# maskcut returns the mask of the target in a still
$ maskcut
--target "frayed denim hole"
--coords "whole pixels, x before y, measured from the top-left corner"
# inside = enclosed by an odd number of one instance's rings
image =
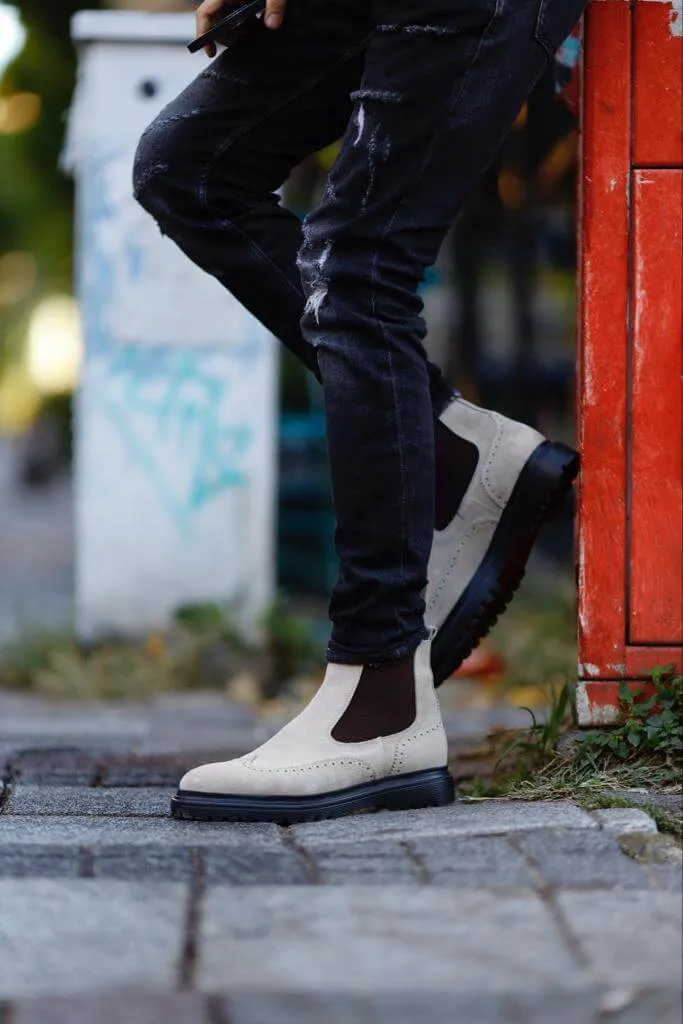
[[[327,298],[329,287],[328,272],[327,267],[333,251],[333,241],[328,239],[321,245],[316,243],[309,227],[304,223],[304,243],[297,257],[297,264],[307,296],[303,317],[312,316],[318,326],[320,322],[320,312]],[[317,255],[313,255],[316,247],[319,251]]]
[[[226,71],[221,71],[212,64],[203,71],[199,77],[204,80],[225,82],[247,87],[251,84],[248,79],[239,76],[233,73]]]
[[[376,32],[387,34],[397,34],[419,36],[455,36],[461,34],[461,29],[444,26],[412,25],[387,24],[377,26]]]
[[[355,149],[364,145],[367,156],[367,169],[368,183],[361,200],[361,211],[366,213],[375,185],[378,165],[387,161],[391,154],[392,145],[390,134],[382,132],[382,118],[371,118],[369,111],[370,104],[388,104],[397,105],[404,101],[401,94],[387,90],[362,89],[351,95],[357,103],[355,119],[356,134],[352,144]]]
[[[403,102],[405,97],[402,94],[392,90],[384,89],[362,88],[351,93],[351,99],[355,102],[361,102],[373,100],[382,103],[397,104]]]

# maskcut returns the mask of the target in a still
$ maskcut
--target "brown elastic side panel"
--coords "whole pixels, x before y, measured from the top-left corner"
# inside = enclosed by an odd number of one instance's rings
[[[347,743],[361,742],[400,732],[408,728],[414,723],[416,715],[416,702],[413,666],[413,655],[376,666],[364,666],[357,688],[348,707],[332,731],[332,736],[336,741]]]

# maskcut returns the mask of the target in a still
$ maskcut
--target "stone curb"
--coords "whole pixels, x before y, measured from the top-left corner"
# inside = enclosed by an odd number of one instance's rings
[[[658,833],[658,826],[649,813],[635,808],[610,808],[595,810],[593,814],[603,830],[616,835],[621,835],[629,833]]]
[[[16,1003],[12,1009],[12,1024],[135,1024],[214,1024],[228,1021],[232,1024],[322,1024],[416,1024],[453,1024],[458,1021],[474,1024],[544,1024],[599,1024],[607,1019],[616,1024],[680,1024],[683,1009],[680,992],[664,989],[647,992],[608,989],[580,993],[496,994],[433,994],[427,992],[398,996],[381,993],[366,997],[346,996],[331,992],[323,995],[301,992],[248,992],[229,996],[219,995],[207,997],[196,993],[120,992],[113,998],[111,994],[43,1000],[31,999]],[[0,1004],[0,1024],[5,1024],[3,1008]]]

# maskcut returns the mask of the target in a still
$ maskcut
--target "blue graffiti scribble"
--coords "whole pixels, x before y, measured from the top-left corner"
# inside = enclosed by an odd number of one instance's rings
[[[244,486],[248,480],[245,465],[254,432],[248,425],[222,423],[221,414],[228,392],[228,384],[203,367],[198,353],[157,346],[122,346],[111,349],[106,360],[106,381],[98,397],[107,416],[132,456],[148,478],[181,531],[187,534],[197,513],[213,498],[227,489]],[[186,459],[187,484],[184,489],[178,486],[177,465],[168,466],[167,456],[169,443]]]
[[[136,231],[110,231],[105,245],[105,228],[135,222],[126,216],[127,206],[135,204],[132,195],[120,190],[111,174],[112,165],[128,161],[125,153],[93,149],[81,174],[78,217],[79,271],[78,287],[86,338],[85,374],[94,373],[92,386],[84,390],[98,404],[181,532],[187,534],[206,504],[228,489],[243,487],[248,482],[247,463],[253,439],[253,428],[240,421],[228,404],[230,386],[222,374],[225,339],[185,349],[159,344],[136,344],[117,336],[111,312],[122,284],[113,285],[114,269],[123,266],[128,284],[139,286],[145,268],[146,242]],[[262,359],[270,340],[256,321],[245,321],[227,349],[231,363],[240,363],[242,372]],[[110,241],[116,239],[116,253],[112,254]],[[157,231],[150,218],[149,231]]]

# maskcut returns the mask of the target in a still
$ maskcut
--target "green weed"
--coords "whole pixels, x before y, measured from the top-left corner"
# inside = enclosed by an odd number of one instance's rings
[[[480,780],[463,787],[464,795],[477,799],[503,796],[508,799],[539,800],[571,798],[588,807],[606,806],[604,800],[620,800],[619,794],[628,789],[654,790],[681,786],[683,760],[683,677],[674,675],[672,665],[651,671],[651,683],[634,691],[624,684],[620,689],[621,720],[614,728],[573,734],[565,750],[560,742],[576,721],[572,687],[566,686],[554,693],[546,722],[539,724],[531,710],[532,724],[529,729],[503,743],[492,780]],[[645,809],[668,831],[680,834],[680,821],[655,805],[648,804]],[[632,806],[626,795],[624,806]]]
[[[560,690],[551,690],[550,703],[546,720],[539,723],[533,710],[529,708],[522,708],[531,716],[532,724],[528,730],[514,737],[503,749],[496,763],[496,771],[506,764],[515,763],[514,776],[520,779],[524,779],[554,756],[561,736],[574,721],[572,695],[569,685],[565,684]]]
[[[591,730],[581,735],[575,756],[579,764],[587,763],[593,766],[614,762],[628,763],[643,758],[660,758],[674,769],[683,752],[683,676],[674,676],[674,665],[652,669],[651,676],[652,684],[635,691],[622,682],[619,693],[620,722],[614,729]]]
[[[683,838],[683,819],[671,813],[664,808],[655,803],[649,802],[636,802],[625,796],[614,796],[601,793],[595,795],[589,794],[582,797],[578,802],[587,810],[618,808],[631,808],[635,807],[644,811],[650,815],[656,823],[660,831],[671,834],[678,838]]]

